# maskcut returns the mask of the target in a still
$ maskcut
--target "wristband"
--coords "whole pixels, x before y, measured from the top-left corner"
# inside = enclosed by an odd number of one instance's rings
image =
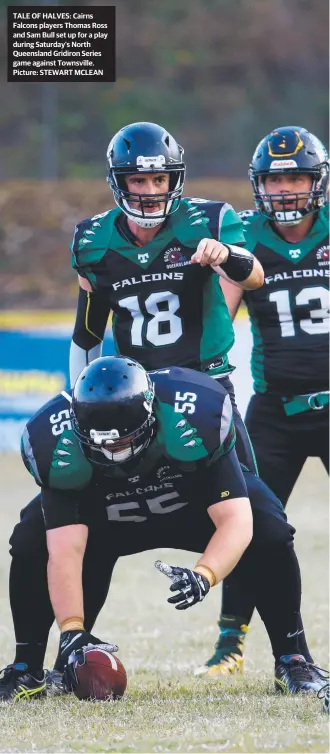
[[[194,569],[194,571],[205,577],[209,582],[210,583],[210,587],[212,587],[217,584],[216,583],[216,577],[213,571],[208,567],[202,564],[198,564]]]
[[[64,631],[81,630],[85,631],[84,626],[84,622],[82,618],[80,617],[71,617],[69,618],[64,620],[60,625],[60,629],[61,633],[66,632]]]
[[[230,279],[236,282],[242,282],[248,278],[252,272],[254,259],[253,255],[249,251],[234,245],[223,244],[228,250],[228,256],[227,261],[219,265]]]

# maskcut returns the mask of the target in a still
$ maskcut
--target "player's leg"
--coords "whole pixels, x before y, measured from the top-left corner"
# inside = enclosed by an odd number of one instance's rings
[[[0,699],[7,701],[11,699],[23,699],[46,694],[46,685],[43,666],[49,631],[54,619],[47,586],[47,564],[48,556],[39,494],[21,513],[21,520],[15,527],[10,540],[12,558],[9,587],[11,607],[16,640],[16,652],[13,664],[6,669],[0,683]]]
[[[294,529],[288,524],[284,510],[279,501],[261,480],[250,474],[251,479],[249,485],[253,515],[254,534],[251,549],[251,576],[255,589],[255,600],[258,611],[265,625],[271,642],[275,663],[275,684],[277,689],[294,693],[300,690],[318,691],[324,684],[324,674],[311,664],[302,652],[301,638],[304,634],[300,618],[300,603],[301,591],[300,568],[294,549],[293,539]],[[245,474],[246,482],[249,475]]]
[[[285,507],[307,457],[307,445],[296,424],[292,421],[293,417],[289,417],[285,415],[283,404],[280,398],[256,394],[251,397],[247,410],[246,423],[257,458],[259,476],[276,495]]]
[[[281,403],[279,412],[277,408],[267,396],[256,395],[252,397],[248,408],[247,419],[247,425],[256,455],[260,477],[271,487],[272,483],[276,486],[275,493],[286,502],[303,465],[305,459],[300,451],[295,451],[296,443],[290,441],[281,422],[281,415],[285,416]],[[251,598],[251,591],[241,588],[235,569],[224,581],[222,597],[222,607],[219,624],[220,628],[220,635],[215,647],[215,652],[206,665],[195,672],[207,672],[212,675],[224,675],[243,671],[243,658],[244,640],[253,614],[254,604]],[[309,661],[313,661],[303,638],[301,651]]]
[[[253,446],[250,438],[248,430],[237,407],[235,396],[234,387],[229,377],[216,380],[228,391],[231,401],[236,432],[236,443],[235,448],[240,464],[248,470],[258,474],[257,462]]]
[[[308,455],[315,457],[319,457],[328,473],[329,473],[329,406],[325,406],[321,409],[313,410],[306,415],[306,421],[308,421],[308,436],[309,440],[308,451]],[[305,435],[307,434],[305,430]]]
[[[239,581],[236,577],[235,570],[224,580],[222,594],[222,607],[218,623],[220,630],[219,638],[215,645],[215,651],[206,664],[196,670],[196,676],[207,672],[211,674],[224,675],[243,672],[244,668],[244,657],[243,653],[245,639],[254,608],[254,602],[249,589],[242,589]],[[228,376],[218,380],[230,395],[236,432],[236,443],[235,448],[242,467],[253,472],[258,473],[257,463],[253,447],[248,431],[237,407],[235,396],[234,387]]]
[[[276,686],[291,693],[301,690],[317,691],[324,683],[324,678],[312,665],[308,664],[300,653],[299,642],[299,621],[301,590],[300,571],[293,545],[294,529],[287,521],[283,507],[273,493],[252,473],[248,472],[245,477],[251,476],[248,486],[250,491],[254,531],[252,541],[235,568],[242,590],[248,589],[264,623],[271,642],[276,668]],[[300,672],[295,672],[298,663]],[[183,546],[188,549],[186,542]]]

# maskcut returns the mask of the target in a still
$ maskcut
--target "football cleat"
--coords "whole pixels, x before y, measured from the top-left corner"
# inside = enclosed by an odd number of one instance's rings
[[[322,710],[324,713],[329,714],[329,705],[330,707],[329,700],[330,685],[329,681],[319,690],[318,694],[318,698],[323,699],[323,703]]]
[[[325,671],[311,663],[308,663],[302,655],[283,655],[275,669],[275,689],[280,692],[289,694],[304,693],[317,693],[324,687],[327,674]]]
[[[37,678],[28,672],[28,666],[24,663],[17,663],[8,666],[2,670],[3,676],[0,680],[0,701],[5,702],[28,700],[35,698],[40,698],[46,696],[46,684],[44,671],[41,678]]]
[[[245,637],[248,630],[248,625],[238,622],[235,628],[232,627],[235,619],[229,616],[221,619],[220,627],[221,627],[219,638],[215,645],[215,652],[205,665],[195,669],[194,676],[206,675],[213,678],[223,676],[227,676],[244,673],[244,656],[243,654]]]
[[[47,696],[59,696],[64,695],[68,693],[63,681],[63,674],[58,671],[55,668],[50,670],[45,669],[45,676],[46,684]]]

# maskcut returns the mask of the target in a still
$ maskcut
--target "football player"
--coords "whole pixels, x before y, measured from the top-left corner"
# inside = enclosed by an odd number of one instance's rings
[[[139,363],[123,356],[97,358],[81,372],[71,396],[65,391],[43,406],[28,423],[21,442],[24,463],[42,489],[40,495],[25,508],[11,538],[10,596],[17,645],[15,661],[5,669],[0,684],[0,698],[5,701],[26,699],[46,694],[46,681],[43,665],[49,631],[55,617],[61,632],[55,669],[60,678],[75,650],[101,641],[91,633],[95,620],[105,602],[113,568],[118,557],[160,547],[179,548],[203,553],[193,569],[156,563],[172,579],[170,602],[181,611],[201,601],[235,566],[241,570],[242,581],[250,590],[269,635],[275,660],[275,683],[277,690],[292,693],[301,691],[316,692],[324,683],[300,654],[297,631],[300,606],[300,573],[293,546],[294,529],[288,524],[285,513],[275,495],[263,497],[257,477],[249,472],[259,485],[251,508],[244,479],[234,448],[235,434],[230,398],[222,386],[203,373],[175,367],[148,374]]]
[[[246,289],[260,287],[263,282],[263,272],[259,261],[241,246],[244,242],[243,223],[227,202],[182,198],[185,174],[182,148],[164,128],[156,124],[140,122],[124,127],[112,138],[107,151],[108,182],[118,207],[83,221],[76,226],[72,247],[73,265],[78,272],[80,285],[76,320],[70,352],[70,370],[72,386],[85,365],[101,354],[102,343],[109,315],[112,311],[112,329],[116,350],[137,359],[148,370],[174,365],[205,371],[211,376],[222,380],[234,403],[233,387],[228,376],[232,371],[227,354],[234,341],[233,327],[219,282],[219,275]],[[240,416],[234,404],[239,458],[249,468],[255,468],[251,446]]]
[[[292,126],[275,129],[259,143],[253,156],[249,171],[257,210],[241,212],[247,246],[262,265],[265,273],[265,285],[258,290],[243,291],[222,279],[222,284],[231,317],[235,318],[242,296],[246,303],[250,319],[253,341],[251,365],[255,392],[247,408],[246,423],[254,448],[260,476],[275,493],[285,506],[307,457],[319,457],[328,472],[329,466],[329,295],[329,216],[327,200],[329,177],[328,154],[319,139],[304,128]],[[244,639],[254,608],[247,594],[242,592],[234,570],[224,585],[222,611],[220,618],[220,635],[214,654],[205,666],[197,671],[213,676],[222,675],[242,670]],[[312,662],[301,627],[300,647],[303,655]]]
[[[218,277],[232,281],[239,292],[260,287],[264,279],[262,267],[256,257],[241,247],[245,242],[242,222],[231,206],[225,202],[182,198],[185,173],[183,150],[165,129],[153,123],[137,123],[124,128],[113,137],[107,152],[108,180],[118,208],[86,220],[76,226],[72,247],[74,268],[78,270],[80,286],[77,314],[70,355],[70,368],[72,385],[85,365],[100,355],[109,313],[113,311],[112,328],[116,350],[137,359],[148,370],[177,365],[205,372],[223,385],[231,397],[237,438],[236,447],[238,457],[245,469],[256,472],[253,450],[244,424],[236,406],[233,386],[229,376],[232,370],[227,355],[234,342],[233,328]],[[247,474],[246,482],[250,499],[255,495],[258,482]],[[258,493],[266,495],[268,490],[263,484]]]

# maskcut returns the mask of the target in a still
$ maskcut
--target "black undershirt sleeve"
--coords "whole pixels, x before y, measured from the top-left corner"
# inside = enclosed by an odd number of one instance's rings
[[[108,295],[99,292],[88,292],[80,288],[79,292],[76,317],[75,325],[72,339],[74,343],[84,350],[88,351],[103,341],[109,315],[111,310]]]

